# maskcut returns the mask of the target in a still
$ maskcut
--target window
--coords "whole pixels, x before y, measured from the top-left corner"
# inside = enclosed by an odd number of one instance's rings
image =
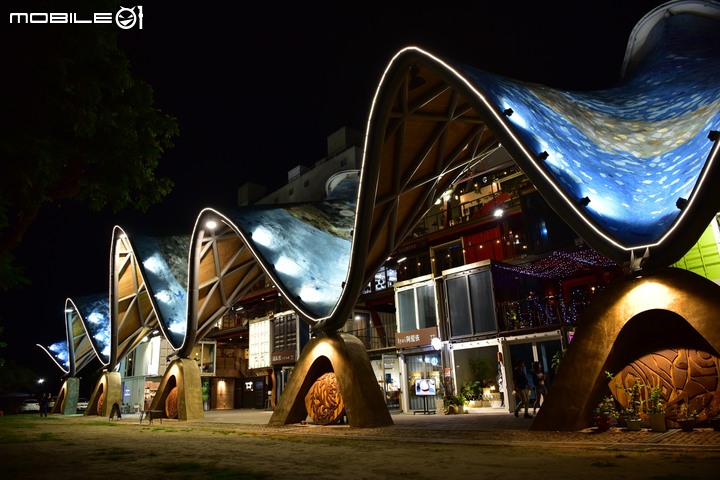
[[[216,344],[213,342],[201,342],[196,344],[190,355],[190,358],[194,359],[198,364],[201,374],[215,374],[215,354]]]
[[[384,266],[375,274],[374,281],[373,291],[380,291],[388,288],[392,288],[397,280],[397,274],[396,270]]]
[[[398,279],[403,280],[407,280],[427,275],[431,273],[430,263],[431,264],[429,252],[425,252],[420,254],[411,256],[409,255],[406,260],[399,265],[398,270]]]
[[[497,331],[497,325],[495,315],[495,307],[490,268],[482,269],[446,277],[444,284],[446,293],[447,307],[449,316],[451,337],[475,335]]]
[[[298,316],[294,313],[291,314],[279,315],[273,319],[273,351],[278,352],[288,350],[295,350],[297,346],[297,328]]]
[[[432,248],[432,253],[433,273],[436,277],[442,275],[442,272],[451,268],[463,266],[465,264],[463,248],[461,239],[457,241]]]
[[[397,271],[386,266],[382,266],[376,273],[372,282],[368,284],[362,293],[365,294],[384,290],[390,288],[392,288],[397,281]]]
[[[136,349],[133,349],[127,356],[125,362],[124,367],[123,377],[130,377],[135,375],[135,371],[134,366],[136,362]]]
[[[396,304],[399,326],[398,332],[402,332],[432,327],[437,325],[437,319],[434,282],[430,281],[412,287],[397,291],[396,296]]]

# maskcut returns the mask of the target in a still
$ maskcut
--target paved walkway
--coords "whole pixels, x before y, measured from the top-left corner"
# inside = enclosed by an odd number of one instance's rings
[[[407,414],[400,412],[392,412],[393,426],[373,428],[352,428],[345,424],[326,426],[314,424],[310,421],[305,424],[292,424],[278,427],[268,425],[272,412],[267,410],[244,409],[234,410],[217,410],[205,412],[203,419],[184,422],[174,420],[162,419],[164,426],[183,426],[192,425],[197,428],[247,430],[277,435],[346,436],[369,439],[388,439],[401,438],[406,441],[479,444],[490,445],[523,444],[536,444],[540,442],[562,446],[587,446],[599,448],[619,448],[678,450],[698,450],[720,452],[720,432],[709,428],[699,428],[690,433],[677,429],[670,429],[666,432],[654,432],[645,426],[640,432],[632,432],[620,427],[612,427],[608,432],[598,432],[593,428],[572,432],[530,431],[531,419],[517,418],[503,409],[482,408],[470,409],[468,413],[455,415],[433,414]],[[125,414],[121,421],[140,424],[138,414]]]
[[[467,431],[510,430],[529,431],[532,419],[517,418],[503,409],[483,408],[467,409],[468,413],[455,415],[412,413],[407,414],[396,410],[390,411],[395,428],[412,429],[441,429]],[[242,409],[240,410],[216,410],[205,412],[205,417],[201,422],[225,423],[268,424],[273,411],[264,410]],[[307,423],[311,423],[309,417]]]

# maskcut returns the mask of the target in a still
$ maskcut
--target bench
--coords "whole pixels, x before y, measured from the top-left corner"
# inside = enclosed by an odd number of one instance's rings
[[[148,425],[152,425],[154,418],[159,418],[162,425],[162,421],[164,410],[146,410],[144,411],[140,411],[140,424],[142,424],[143,418],[147,418],[148,422]]]

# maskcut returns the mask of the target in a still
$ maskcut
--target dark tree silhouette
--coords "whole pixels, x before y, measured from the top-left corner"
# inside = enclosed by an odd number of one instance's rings
[[[0,289],[4,290],[23,281],[22,272],[14,263],[12,251],[21,243],[26,231],[46,207],[77,201],[95,212],[107,208],[115,212],[128,208],[144,211],[161,200],[171,191],[173,184],[169,178],[160,178],[155,174],[161,158],[179,132],[177,119],[161,111],[154,103],[152,87],[133,75],[129,60],[118,45],[118,34],[130,34],[113,24],[26,24],[11,23],[4,26],[0,35],[0,56],[3,73],[0,77],[0,238]],[[83,18],[91,18],[92,12],[117,12],[120,3],[112,1],[33,1],[7,3],[7,12],[76,12]]]

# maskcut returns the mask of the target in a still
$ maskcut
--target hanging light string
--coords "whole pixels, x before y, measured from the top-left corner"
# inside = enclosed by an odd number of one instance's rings
[[[541,259],[528,263],[517,265],[506,264],[498,262],[494,264],[494,268],[500,270],[539,278],[554,279],[558,279],[569,278],[590,267],[611,268],[617,268],[617,264],[609,259],[601,255],[589,248],[583,248],[578,250],[566,251],[555,251],[551,254]]]

